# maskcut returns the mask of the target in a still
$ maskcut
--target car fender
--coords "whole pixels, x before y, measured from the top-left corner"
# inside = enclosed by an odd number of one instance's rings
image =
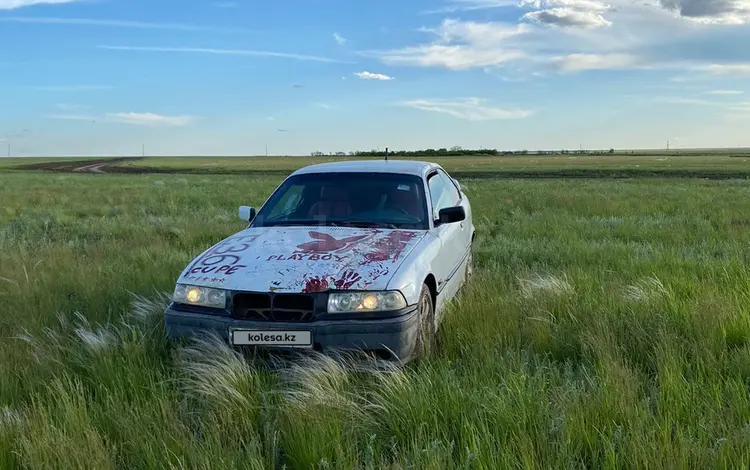
[[[200,253],[192,259],[186,266],[178,278],[178,280],[189,273],[189,272],[193,267],[197,260],[199,260],[212,250],[221,245],[226,239],[231,237],[237,235],[236,233],[226,238],[209,247],[209,248]]]
[[[394,274],[389,282],[387,286],[387,290],[398,290],[404,295],[409,305],[414,305],[418,303],[424,281],[429,275],[433,273],[433,265],[440,252],[442,245],[441,240],[429,232],[410,253]]]

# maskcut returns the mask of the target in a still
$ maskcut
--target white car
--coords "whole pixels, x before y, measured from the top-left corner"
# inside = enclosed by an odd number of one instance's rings
[[[185,338],[213,331],[235,347],[256,347],[265,350],[311,349],[323,352],[354,349],[366,351],[380,358],[407,362],[429,356],[446,305],[472,276],[474,228],[470,203],[457,181],[437,164],[412,161],[377,161],[367,160],[319,164],[303,168],[288,176],[257,212],[248,206],[240,206],[240,217],[250,223],[247,228],[216,244],[192,261],[179,276],[171,305],[165,310],[165,325],[170,338]]]

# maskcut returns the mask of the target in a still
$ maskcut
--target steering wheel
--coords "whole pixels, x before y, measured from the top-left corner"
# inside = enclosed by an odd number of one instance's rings
[[[392,210],[401,212],[404,215],[411,217],[411,214],[407,213],[409,212],[407,211],[401,207],[391,205],[388,205],[384,206],[384,209],[392,209]]]

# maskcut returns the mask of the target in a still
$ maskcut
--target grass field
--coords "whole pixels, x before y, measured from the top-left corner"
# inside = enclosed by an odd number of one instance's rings
[[[598,156],[576,155],[557,156],[538,155],[495,157],[490,156],[438,157],[422,157],[418,159],[438,162],[451,173],[461,177],[486,178],[571,177],[670,177],[737,178],[750,176],[750,153],[741,149],[730,152],[700,153],[696,151],[677,151],[639,155],[614,154]],[[90,159],[0,159],[0,171],[21,168],[52,171],[69,171],[92,162],[106,162],[105,171],[111,173],[220,174],[261,174],[273,176],[284,176],[301,167],[317,163],[331,162],[354,159],[350,157],[149,157],[124,160]],[[373,157],[357,158],[365,161]]]
[[[425,365],[391,373],[350,373],[332,361],[317,359],[306,367],[275,373],[258,370],[217,345],[203,344],[177,348],[165,343],[161,314],[179,271],[195,256],[216,241],[243,228],[235,210],[240,204],[260,205],[281,177],[205,175],[82,175],[16,172],[0,174],[0,357],[0,468],[248,468],[425,469],[566,468],[748,468],[750,449],[750,182],[742,180],[467,180],[464,184],[473,204],[479,239],[477,249],[478,276],[470,294],[446,317],[439,354]]]
[[[473,173],[508,171],[551,171],[585,169],[639,169],[664,170],[669,169],[695,171],[703,171],[750,172],[750,159],[736,158],[726,155],[713,155],[686,156],[664,155],[638,156],[614,155],[616,156],[524,156],[502,157],[425,157],[419,159],[437,162],[450,172]],[[351,157],[338,158],[332,157],[291,157],[267,159],[257,157],[253,158],[153,158],[124,162],[120,166],[130,168],[199,172],[232,171],[291,171],[310,164],[334,161],[351,160]]]

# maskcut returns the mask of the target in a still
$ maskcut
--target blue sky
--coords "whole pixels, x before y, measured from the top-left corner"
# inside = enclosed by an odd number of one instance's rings
[[[245,155],[270,154],[302,154],[388,147],[402,149],[461,146],[509,149],[614,148],[662,148],[669,139],[673,147],[748,147],[750,139],[750,0],[321,0],[185,0],[181,2],[134,0],[0,0],[0,156],[9,142],[13,155],[139,155],[144,144],[149,155]]]

